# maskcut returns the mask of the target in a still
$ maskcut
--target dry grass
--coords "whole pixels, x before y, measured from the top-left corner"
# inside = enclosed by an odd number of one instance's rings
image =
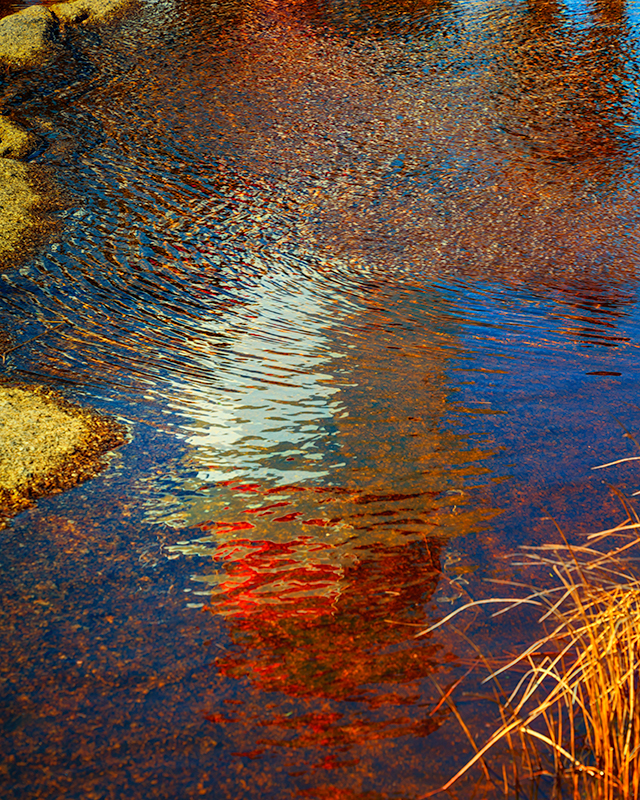
[[[506,741],[513,756],[532,773],[539,771],[539,756],[552,755],[553,797],[595,800],[636,800],[640,795],[640,583],[633,565],[640,548],[640,518],[630,509],[627,520],[617,527],[588,536],[584,546],[570,546],[563,536],[562,543],[522,548],[513,563],[534,573],[541,567],[556,578],[552,587],[538,590],[526,584],[507,584],[528,592],[517,600],[498,597],[480,604],[501,604],[497,615],[523,603],[539,606],[544,633],[506,666],[492,672],[484,682],[492,682],[501,696],[502,724],[473,757],[440,791],[448,790],[470,767],[479,762],[499,742]],[[517,771],[503,770],[504,796],[523,796]],[[523,673],[510,693],[503,693],[499,681],[518,672]],[[481,603],[473,603],[455,611],[431,629],[449,621],[454,615]]]

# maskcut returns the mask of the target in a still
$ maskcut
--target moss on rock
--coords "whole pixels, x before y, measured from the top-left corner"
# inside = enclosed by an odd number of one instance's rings
[[[0,386],[0,518],[6,518],[24,509],[36,497],[65,490],[96,475],[105,466],[101,456],[107,451],[125,442],[125,429],[114,421],[92,412],[70,405],[55,391],[36,388]]]

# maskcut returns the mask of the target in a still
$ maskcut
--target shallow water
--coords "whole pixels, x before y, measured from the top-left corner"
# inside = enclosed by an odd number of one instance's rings
[[[66,199],[53,240],[33,260],[1,276],[0,324],[17,345],[2,365],[7,377],[47,383],[128,423],[131,437],[98,479],[35,505],[3,531],[3,797],[414,799],[442,783],[471,752],[465,736],[439,703],[440,690],[468,670],[470,647],[451,630],[415,639],[415,633],[465,601],[493,594],[486,578],[510,576],[503,555],[519,545],[557,540],[552,518],[573,538],[623,515],[610,483],[629,496],[639,485],[634,461],[596,473],[590,467],[637,453],[639,317],[637,303],[637,9],[634,4],[265,2],[216,4],[157,2],[109,35],[79,43],[77,82],[52,84],[20,109],[48,143],[35,160],[53,171]],[[498,655],[529,639],[531,619],[470,617],[468,633],[483,651]],[[496,714],[470,675],[456,702],[480,738]]]
[[[0,0],[0,18],[11,15],[24,9],[32,5],[40,5],[40,3],[35,0]]]

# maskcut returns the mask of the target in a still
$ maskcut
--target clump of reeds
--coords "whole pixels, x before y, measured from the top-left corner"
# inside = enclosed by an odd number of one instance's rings
[[[563,538],[562,543],[520,548],[518,565],[527,568],[543,567],[556,578],[553,586],[537,590],[525,584],[508,584],[529,589],[520,599],[498,598],[467,604],[439,622],[432,630],[468,608],[489,603],[503,604],[497,615],[522,603],[539,605],[543,610],[540,619],[544,633],[506,666],[492,672],[485,681],[498,682],[503,673],[524,672],[511,692],[503,695],[501,702],[502,724],[473,757],[441,790],[447,789],[499,741],[507,740],[513,754],[518,747],[513,743],[520,738],[529,759],[531,742],[549,750],[553,757],[554,796],[598,800],[638,800],[640,793],[640,582],[633,568],[634,552],[640,550],[640,518],[631,512],[627,520],[617,527],[588,536],[585,546],[572,546]]]

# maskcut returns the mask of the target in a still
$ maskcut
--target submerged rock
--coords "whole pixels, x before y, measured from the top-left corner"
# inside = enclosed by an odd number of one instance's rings
[[[31,213],[38,203],[39,197],[34,191],[29,178],[29,167],[19,162],[2,159],[0,163],[0,268],[8,266],[9,257],[18,249],[24,238],[35,223]]]
[[[39,496],[62,491],[95,476],[104,466],[101,455],[125,442],[125,430],[121,425],[96,413],[69,405],[57,392],[36,388],[0,386],[0,520],[18,512],[30,504],[31,500]]]

